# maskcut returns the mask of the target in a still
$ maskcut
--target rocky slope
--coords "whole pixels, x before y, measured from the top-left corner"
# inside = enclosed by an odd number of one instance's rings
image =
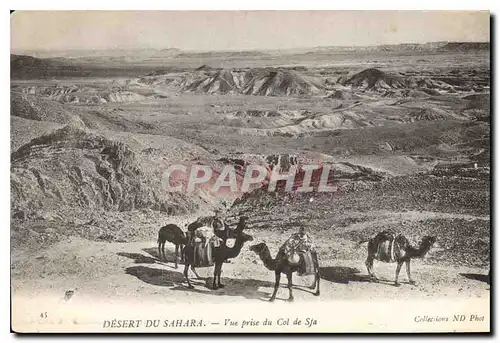
[[[88,130],[68,125],[51,133],[35,138],[11,154],[11,194],[12,214],[14,218],[24,218],[35,217],[38,211],[55,212],[62,207],[80,207],[90,210],[100,208],[108,210],[123,211],[146,208],[165,212],[171,214],[189,212],[197,208],[194,202],[183,195],[168,193],[161,188],[162,171],[160,163],[140,157],[123,143],[107,139]]]

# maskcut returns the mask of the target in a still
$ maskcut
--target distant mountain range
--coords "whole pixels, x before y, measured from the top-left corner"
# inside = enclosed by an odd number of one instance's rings
[[[444,51],[474,51],[472,50],[489,51],[490,49],[490,43],[488,42],[479,42],[475,43],[465,42],[452,42],[448,43],[442,47],[440,49]]]
[[[190,51],[173,48],[156,49],[150,48],[143,49],[139,48],[101,49],[89,49],[85,50],[81,49],[63,50],[24,51],[15,53],[41,58],[66,57],[64,58],[93,57],[97,56],[104,57],[120,57],[133,56],[150,57],[193,58],[201,58],[227,56],[237,57],[268,56],[279,54],[289,55],[290,54],[305,54],[347,52],[383,52],[424,51],[449,52],[461,51],[465,52],[470,51],[486,51],[490,50],[490,42],[445,42],[434,42],[419,44],[410,43],[369,46],[325,46],[319,47],[273,50],[257,49],[253,50],[239,51],[234,50],[218,51]]]
[[[91,75],[111,75],[114,67],[117,73],[123,74],[126,67],[140,66],[144,61],[148,61],[151,65],[141,67],[140,73],[146,74],[153,71],[157,66],[169,61],[173,62],[184,59],[203,59],[216,58],[220,59],[271,58],[275,56],[283,56],[292,58],[304,55],[323,55],[323,57],[343,53],[402,53],[406,52],[437,53],[463,53],[486,52],[490,51],[490,43],[474,42],[438,42],[422,44],[403,44],[360,47],[320,47],[305,49],[279,50],[263,52],[259,51],[225,51],[203,52],[187,52],[172,48],[164,49],[126,49],[96,50],[92,53],[81,50],[76,50],[63,52],[49,51],[31,55],[23,55],[11,54],[11,79],[20,79],[62,77],[83,77]],[[205,81],[211,84],[219,84],[207,80]],[[288,75],[283,80],[279,81],[288,80]],[[200,68],[211,68],[207,66]]]

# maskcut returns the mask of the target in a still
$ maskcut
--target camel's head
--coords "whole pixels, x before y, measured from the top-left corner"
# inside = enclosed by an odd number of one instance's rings
[[[253,237],[251,235],[247,234],[241,230],[235,230],[237,229],[232,230],[227,227],[226,228],[227,232],[229,232],[229,234],[228,238],[233,239],[240,239],[244,242],[251,241],[253,240]]]
[[[243,240],[243,242],[253,241],[253,237],[250,235],[242,232],[241,235],[241,236]]]
[[[420,247],[419,248],[421,257],[428,253],[436,242],[436,237],[427,235],[423,237],[420,243]]]
[[[236,235],[241,235],[241,234],[246,227],[246,220],[249,218],[245,216],[240,216],[240,218],[237,227],[233,230]]]
[[[435,236],[431,236],[427,235],[422,238],[421,245],[424,246],[432,247],[436,241],[436,237]]]
[[[250,250],[258,254],[265,248],[266,244],[264,243],[257,243],[259,244],[255,244],[249,247]]]

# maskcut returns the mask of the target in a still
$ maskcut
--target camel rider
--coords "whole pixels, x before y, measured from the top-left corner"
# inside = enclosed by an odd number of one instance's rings
[[[240,232],[246,229],[247,228],[246,224],[246,220],[249,218],[245,216],[240,216],[239,222],[234,230],[234,231],[238,232],[239,231]],[[225,225],[225,234],[226,240],[231,237],[230,232],[231,228],[230,230],[229,226]],[[227,263],[231,263],[232,262],[228,259],[227,259],[223,262]]]
[[[305,271],[305,259],[304,254],[312,248],[313,246],[312,240],[306,232],[304,227],[302,226],[301,226],[298,233],[297,233],[292,236],[295,241],[295,247],[296,251],[299,255],[301,268],[304,268],[302,272],[306,272]]]
[[[213,218],[212,225],[214,232],[215,235],[223,240],[227,239],[227,230],[228,230],[223,219],[221,218],[219,210],[216,210]]]
[[[219,210],[215,210],[213,220],[213,225],[214,229],[219,229],[224,227],[224,222],[221,215]]]
[[[311,238],[307,234],[304,227],[302,226],[301,226],[298,233],[297,233],[292,236],[296,242],[295,246],[297,250],[296,251],[300,253],[304,253],[311,249],[312,247],[312,242]]]

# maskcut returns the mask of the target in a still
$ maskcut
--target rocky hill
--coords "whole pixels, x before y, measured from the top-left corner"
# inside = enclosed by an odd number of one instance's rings
[[[185,195],[163,191],[161,186],[162,174],[161,164],[150,157],[146,158],[133,151],[124,143],[106,138],[89,130],[70,125],[36,138],[35,138],[11,154],[11,204],[14,218],[27,218],[36,216],[38,211],[55,212],[64,207],[79,207],[87,210],[100,209],[119,211],[128,211],[136,209],[149,209],[161,211],[171,214],[188,213],[198,208],[192,199],[188,199]]]
[[[30,79],[56,77],[81,77],[88,76],[89,72],[78,66],[67,65],[51,59],[42,59],[24,55],[11,55],[10,60],[10,68],[11,72],[10,74],[12,79]]]
[[[283,95],[288,96],[311,95],[320,93],[323,87],[322,82],[317,79],[305,76],[298,72],[281,68],[253,68],[244,70],[220,69],[213,72],[209,69],[200,67],[196,71],[204,71],[207,73],[199,74],[199,79],[186,85],[182,91],[209,93],[210,94],[240,94],[251,95],[274,96]]]
[[[374,68],[370,68],[362,71],[354,75],[345,81],[344,80],[343,85],[347,85],[368,90],[393,89],[415,87],[415,82],[411,79],[389,74],[382,71]]]

